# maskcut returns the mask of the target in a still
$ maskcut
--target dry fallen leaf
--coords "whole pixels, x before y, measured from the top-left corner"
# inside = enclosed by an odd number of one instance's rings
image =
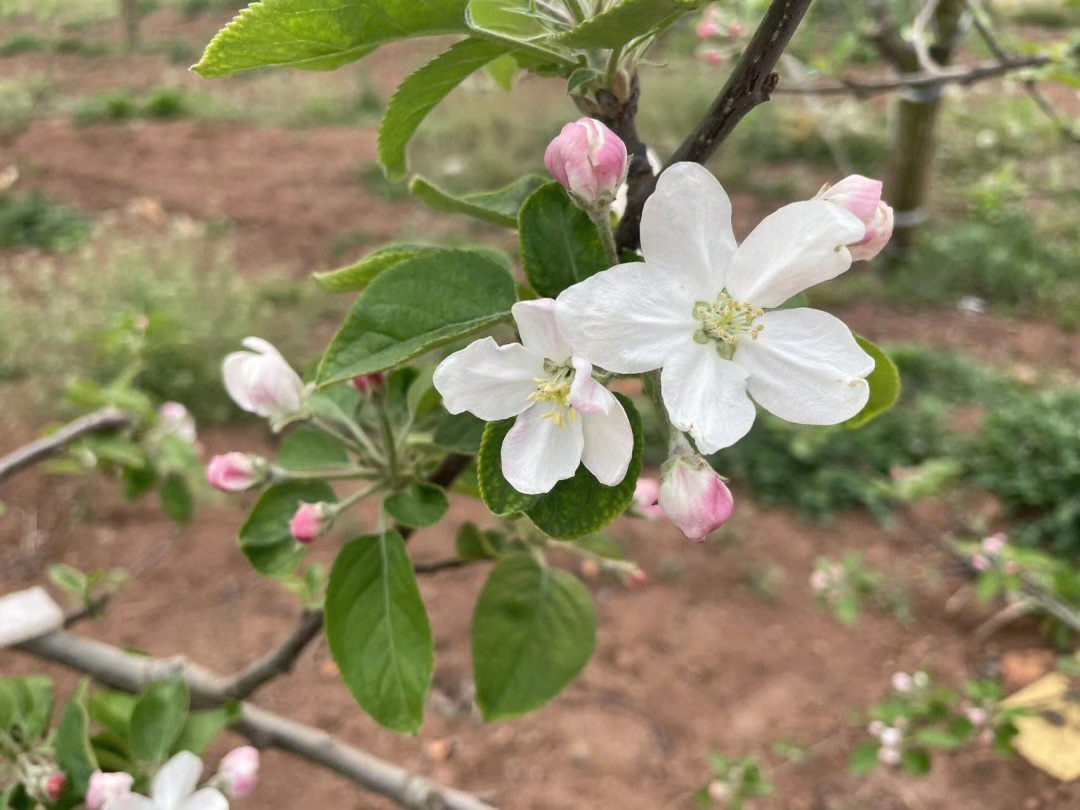
[[[1072,679],[1060,672],[1052,672],[1017,692],[1001,703],[1005,708],[1032,707],[1034,714],[1018,717],[1015,721],[1018,732],[1012,742],[1017,751],[1033,765],[1062,781],[1070,781],[1080,778],[1080,703],[1076,699]]]

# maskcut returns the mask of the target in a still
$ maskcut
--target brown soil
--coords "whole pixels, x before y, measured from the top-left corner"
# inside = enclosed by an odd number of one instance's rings
[[[880,527],[862,515],[848,515],[827,528],[802,523],[784,511],[762,511],[741,493],[731,544],[690,545],[667,523],[621,520],[613,528],[653,580],[635,591],[590,579],[600,616],[597,652],[582,676],[549,706],[525,718],[485,726],[469,710],[469,618],[486,566],[438,574],[420,583],[436,635],[436,691],[423,732],[415,740],[385,732],[364,716],[336,676],[324,642],[305,653],[293,674],[259,692],[257,702],[452,786],[479,792],[500,807],[519,809],[690,807],[690,794],[707,780],[704,754],[716,748],[733,755],[754,753],[775,766],[776,808],[873,808],[877,810],[1033,810],[1078,806],[1080,787],[1060,786],[1022,761],[980,752],[938,759],[928,779],[913,779],[883,770],[868,779],[848,776],[844,764],[860,733],[849,714],[885,696],[892,672],[930,666],[948,684],[997,671],[999,660],[1044,660],[1034,628],[1021,627],[978,644],[971,633],[986,616],[925,537]],[[375,157],[373,132],[334,128],[294,130],[187,122],[102,125],[79,129],[60,119],[36,122],[0,150],[0,165],[17,161],[27,184],[94,210],[118,209],[147,196],[170,212],[234,222],[239,262],[247,273],[273,265],[304,274],[333,260],[331,242],[347,231],[369,234],[371,244],[402,232],[437,234],[460,225],[407,203],[372,198],[352,179],[351,170]],[[105,619],[82,628],[95,637],[165,656],[181,653],[223,672],[233,671],[274,645],[291,629],[297,608],[292,598],[254,573],[232,541],[249,500],[209,505],[183,532],[172,529],[152,503],[124,504],[109,484],[50,478],[38,469],[0,488],[0,593],[43,581],[46,564],[60,560],[84,569],[138,565],[167,546],[169,554],[124,590]],[[923,339],[999,361],[1080,370],[1078,340],[1046,326],[950,312],[918,313],[861,303],[844,315],[857,330],[875,339]],[[838,556],[855,548],[909,589],[917,621],[911,629],[870,609],[855,628],[843,628],[813,606],[807,582],[816,555]],[[334,775],[270,751],[257,795],[237,807],[389,808]],[[118,60],[105,60],[78,79],[80,61],[66,58],[54,63],[67,92],[87,93],[113,86]],[[217,25],[158,13],[147,23],[150,35],[203,37]],[[450,527],[420,532],[410,546],[418,559],[446,556],[452,543]],[[154,86],[168,67],[159,56],[123,60],[124,70],[140,74],[123,86]],[[238,430],[205,436],[208,451],[266,447],[266,437]],[[771,601],[746,586],[747,573],[762,565],[776,566],[783,583]],[[813,745],[808,765],[783,764],[770,750],[776,739]],[[0,453],[33,436],[30,426],[0,421]],[[0,651],[0,674],[39,671],[38,661]],[[465,519],[490,520],[476,503],[458,501],[446,527]],[[375,67],[380,88],[401,71],[400,50]],[[345,532],[319,543],[312,556],[328,563]],[[45,669],[69,689],[75,676],[49,666]]]

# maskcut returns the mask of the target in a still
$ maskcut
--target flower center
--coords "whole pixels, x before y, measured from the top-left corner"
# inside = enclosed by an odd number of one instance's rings
[[[549,418],[560,428],[575,420],[578,414],[570,404],[570,392],[575,372],[571,364],[558,365],[549,359],[545,359],[544,367],[547,376],[534,378],[537,388],[528,398],[536,403],[547,402],[554,403],[554,408],[543,414],[543,418]]]
[[[763,327],[759,324],[755,326],[753,321],[763,314],[763,310],[734,299],[725,292],[721,292],[713,302],[700,301],[694,304],[693,317],[701,323],[693,336],[694,341],[703,344],[714,341],[719,350],[730,352],[744,334],[752,339],[756,339]]]

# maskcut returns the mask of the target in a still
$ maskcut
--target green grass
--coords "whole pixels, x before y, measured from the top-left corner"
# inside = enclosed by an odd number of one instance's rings
[[[0,199],[0,247],[8,248],[23,247],[33,247],[51,251],[63,251],[73,249],[88,236],[91,226],[90,216],[83,212],[39,194],[1,194]]]

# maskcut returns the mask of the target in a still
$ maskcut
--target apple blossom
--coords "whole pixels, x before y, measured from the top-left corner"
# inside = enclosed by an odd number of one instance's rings
[[[894,690],[901,693],[907,693],[912,690],[913,684],[911,676],[904,672],[897,672],[892,675],[891,683]]]
[[[68,782],[66,775],[62,772],[57,771],[52,773],[45,779],[42,787],[44,794],[49,800],[54,802],[59,800],[63,794]]]
[[[201,760],[190,752],[182,751],[169,760],[156,774],[151,783],[150,798],[133,793],[110,798],[104,806],[104,810],[228,810],[228,801],[220,791],[211,787],[197,789],[203,766]]]
[[[657,503],[659,491],[659,480],[652,478],[640,476],[636,483],[633,498],[635,506],[644,516],[651,518],[662,516],[663,512]]]
[[[884,764],[893,766],[898,765],[901,761],[902,755],[899,749],[891,746],[883,746],[877,750],[878,760]]]
[[[290,520],[290,532],[297,541],[306,544],[310,543],[327,530],[334,513],[333,507],[325,503],[301,503],[299,507]]]
[[[517,417],[501,448],[502,473],[514,489],[526,494],[540,494],[550,491],[558,481],[572,477],[581,463],[603,484],[613,487],[624,479],[633,449],[633,434],[625,411],[614,395],[592,377],[592,365],[574,352],[557,327],[552,299],[518,302],[511,308],[522,342],[500,346],[488,336],[447,357],[435,370],[433,381],[451,415],[467,411],[488,422]]]
[[[1005,547],[1008,541],[1004,533],[997,533],[983,539],[982,544],[983,551],[988,555],[995,556],[1001,552]]]
[[[856,415],[870,396],[867,378],[875,361],[859,347],[849,329],[834,316],[810,308],[771,310],[808,287],[843,273],[852,263],[847,245],[859,241],[866,230],[859,219],[840,206],[822,201],[795,202],[770,215],[738,246],[731,228],[731,204],[717,180],[697,163],[678,163],[663,172],[640,220],[643,262],[618,265],[571,286],[559,295],[556,310],[559,327],[573,346],[598,365],[614,373],[632,374],[661,369],[662,397],[673,426],[692,435],[700,451],[710,454],[737,441],[751,428],[756,412],[751,397],[767,410],[788,421],[803,424],[836,424]]]
[[[718,51],[714,49],[707,49],[702,54],[702,58],[705,63],[711,66],[719,65],[723,60],[722,54]]]
[[[560,133],[547,147],[544,158],[546,166],[553,177],[576,198],[583,207],[588,208],[610,204],[614,200],[618,189],[625,177],[627,166],[627,150],[622,140],[604,124],[592,118],[582,118],[575,122],[565,125]]]
[[[173,435],[190,444],[195,444],[197,437],[196,426],[194,418],[183,404],[171,401],[161,404],[158,413],[162,432],[167,435]]]
[[[96,771],[90,777],[84,802],[88,810],[102,810],[110,801],[124,797],[131,793],[134,782],[133,776],[124,772],[108,772]]]
[[[731,494],[721,478],[700,456],[690,454],[677,456],[665,464],[659,489],[658,502],[665,515],[691,540],[699,541],[730,518],[734,506]]]
[[[260,468],[266,465],[260,458],[240,452],[230,452],[213,457],[207,467],[207,480],[210,485],[224,492],[238,492],[251,488],[261,481],[263,474]]]
[[[719,28],[716,22],[707,18],[701,21],[696,28],[696,35],[702,39],[708,39],[714,36],[719,32]]]
[[[825,186],[814,198],[839,205],[860,219],[866,229],[862,238],[849,246],[853,261],[873,259],[885,247],[892,235],[894,217],[892,208],[881,200],[882,182],[859,175],[851,175],[831,186]]]
[[[232,399],[244,410],[271,420],[275,427],[279,427],[302,411],[304,398],[304,385],[299,376],[277,350],[268,341],[255,337],[247,337],[242,344],[250,350],[231,353],[226,356],[223,365],[223,376],[226,389]]]
[[[218,778],[226,795],[232,798],[243,798],[251,794],[255,789],[257,782],[260,759],[259,751],[251,746],[242,746],[228,752],[222,759],[218,771]]]

